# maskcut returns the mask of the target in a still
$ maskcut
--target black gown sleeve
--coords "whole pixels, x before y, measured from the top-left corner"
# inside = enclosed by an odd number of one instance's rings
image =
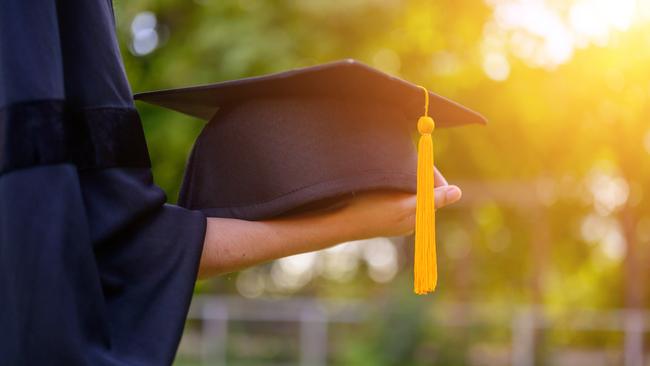
[[[206,221],[201,213],[165,204],[165,195],[152,181],[147,150],[138,114],[134,108],[115,39],[111,2],[106,0],[9,0],[0,2],[0,365],[170,365],[173,361],[191,298],[203,244]]]

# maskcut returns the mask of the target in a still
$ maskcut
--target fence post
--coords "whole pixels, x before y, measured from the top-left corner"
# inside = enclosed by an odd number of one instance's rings
[[[327,316],[317,303],[313,303],[303,307],[300,316],[300,365],[305,366],[325,366],[327,363],[328,347],[328,321]]]
[[[624,316],[624,366],[643,366],[644,351],[643,342],[645,327],[645,318],[643,312],[636,310],[628,309],[623,312]]]
[[[512,326],[512,347],[511,352],[512,362],[512,366],[534,366],[535,362],[535,333],[536,329],[535,322],[535,314],[529,309],[519,309],[513,319]]]
[[[225,366],[227,362],[226,352],[227,348],[228,320],[229,318],[227,305],[223,302],[216,300],[205,302],[201,310],[201,315],[203,319],[203,324],[201,344],[201,365],[220,365]]]

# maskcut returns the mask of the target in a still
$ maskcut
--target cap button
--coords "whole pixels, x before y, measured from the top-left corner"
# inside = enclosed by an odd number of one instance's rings
[[[431,134],[435,128],[435,124],[432,118],[427,116],[423,116],[419,118],[417,128],[418,126],[418,131],[422,134]]]

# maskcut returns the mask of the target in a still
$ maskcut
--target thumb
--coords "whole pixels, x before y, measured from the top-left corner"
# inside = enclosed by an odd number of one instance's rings
[[[438,209],[444,207],[453,203],[457,201],[462,197],[462,193],[459,187],[452,185],[438,187],[434,189],[435,199],[435,208]]]

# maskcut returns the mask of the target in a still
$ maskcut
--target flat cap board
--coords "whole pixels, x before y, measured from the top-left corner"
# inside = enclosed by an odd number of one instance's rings
[[[284,72],[204,85],[135,94],[135,99],[144,101],[181,112],[207,121],[213,116],[219,107],[241,101],[264,97],[291,96],[334,96],[340,98],[350,98],[354,100],[373,100],[378,103],[395,105],[404,111],[407,117],[416,118],[423,113],[423,102],[422,91],[417,85],[384,73],[355,60],[349,59]],[[483,116],[455,102],[429,91],[430,101],[430,114],[436,122],[436,127],[448,127],[466,124],[485,124],[486,120]]]

